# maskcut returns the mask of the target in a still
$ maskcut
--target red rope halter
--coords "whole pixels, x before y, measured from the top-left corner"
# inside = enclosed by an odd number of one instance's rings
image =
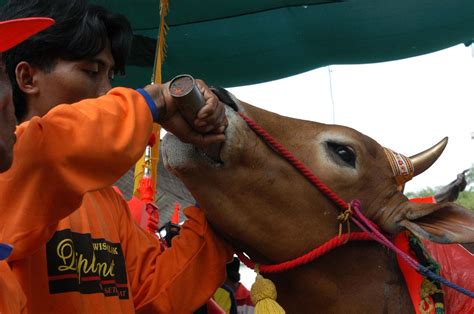
[[[277,264],[269,265],[262,265],[258,264],[258,269],[261,273],[271,273],[282,272],[293,268],[302,265],[306,264],[316,259],[330,251],[334,249],[347,243],[348,240],[356,241],[360,241],[371,240],[370,235],[365,232],[354,232],[356,233],[344,234],[333,238],[317,248],[301,256],[291,260]],[[240,252],[236,252],[239,258],[248,268],[255,269],[257,263],[250,260],[247,256]]]
[[[242,113],[237,112],[251,128],[282,156],[287,160],[306,178],[319,190],[339,207],[346,212],[349,208],[353,209],[353,215],[349,218],[364,232],[351,233],[347,233],[341,236],[333,238],[321,246],[302,256],[289,261],[274,265],[258,265],[258,272],[281,272],[297,266],[305,264],[315,259],[333,249],[346,243],[350,240],[367,240],[372,239],[392,250],[407,262],[413,268],[425,276],[439,282],[464,294],[474,298],[474,292],[468,290],[458,286],[433,272],[420,264],[410,256],[402,251],[391,242],[381,231],[378,226],[363,215],[360,210],[360,202],[357,200],[353,200],[350,206],[313,174],[308,168],[283,146],[274,139],[260,126]],[[250,268],[255,268],[257,265],[240,252],[238,257]]]
[[[273,148],[292,165],[321,192],[343,210],[349,209],[349,205],[310,171],[306,165],[305,165],[296,157],[282,145],[275,140],[268,132],[255,122],[240,112],[238,113],[251,129],[265,140],[265,142]],[[271,265],[258,265],[259,272],[266,273],[282,272],[298,266],[306,264],[334,249],[345,244],[350,240],[355,241],[364,241],[373,239],[368,232],[356,232],[354,233],[348,233],[337,236],[309,252],[301,256],[291,260],[277,264]],[[236,253],[240,260],[248,267],[254,269],[257,265],[241,252]]]

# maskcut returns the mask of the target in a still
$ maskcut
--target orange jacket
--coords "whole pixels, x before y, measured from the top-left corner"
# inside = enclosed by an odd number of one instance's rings
[[[126,203],[109,186],[128,170],[142,154],[151,132],[152,120],[149,109],[141,95],[130,89],[116,88],[101,98],[86,100],[76,104],[57,106],[42,118],[36,117],[18,127],[14,162],[11,169],[0,176],[0,195],[9,195],[0,199],[0,208],[12,209],[0,212],[0,241],[13,244],[14,250],[8,261],[27,297],[27,305],[29,313],[82,312],[130,313],[136,310],[148,310],[161,313],[188,313],[203,304],[223,281],[225,276],[225,264],[231,257],[232,253],[229,247],[212,233],[200,209],[192,208],[187,211],[189,218],[173,248],[162,253],[157,240],[132,222]]]
[[[26,298],[17,280],[11,271],[9,265],[4,261],[0,261],[0,313],[5,314],[13,314],[20,313],[24,311],[26,307]]]

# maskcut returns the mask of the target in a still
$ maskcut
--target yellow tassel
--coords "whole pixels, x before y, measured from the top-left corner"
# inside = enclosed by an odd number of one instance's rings
[[[259,274],[257,274],[256,280],[251,288],[251,296],[252,300],[255,305],[254,314],[284,314],[285,310],[276,302],[277,294],[276,288],[272,281],[263,277]]]
[[[162,65],[165,57],[166,47],[165,36],[166,38],[166,32],[168,28],[165,19],[169,11],[169,0],[160,0],[160,20],[159,37],[157,41],[156,53],[153,73],[151,80],[152,84],[162,83]],[[160,137],[160,126],[154,122],[153,127],[153,132],[157,138],[157,142],[151,149],[152,158],[151,163],[152,185],[156,190],[157,175],[157,171],[159,157]],[[145,163],[144,154],[141,159],[135,164],[134,181],[134,186],[133,190],[136,197],[140,197],[138,190],[140,181],[143,176],[143,171]],[[156,193],[154,193],[154,202],[156,199]]]
[[[158,36],[156,51],[156,57],[154,66],[154,70],[152,79],[152,83],[162,83],[162,65],[164,61],[166,52],[166,36],[168,28],[165,19],[169,11],[169,0],[160,0],[160,26]]]

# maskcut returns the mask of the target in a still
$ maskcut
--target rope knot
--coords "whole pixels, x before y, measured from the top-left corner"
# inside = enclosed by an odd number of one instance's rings
[[[337,217],[338,221],[339,219],[340,224],[348,221],[353,213],[352,209],[350,204],[348,204],[348,209],[346,210]]]
[[[338,236],[341,237],[342,235],[342,227],[343,223],[346,223],[347,225],[347,232],[350,236],[350,219],[353,213],[351,206],[351,205],[349,202],[347,209],[339,215],[338,214],[337,219],[339,222],[339,231]],[[347,237],[346,242],[349,240],[349,237]]]

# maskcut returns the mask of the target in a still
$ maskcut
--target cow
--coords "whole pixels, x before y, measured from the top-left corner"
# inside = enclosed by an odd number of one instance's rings
[[[170,133],[162,141],[162,153],[165,166],[183,182],[203,209],[211,225],[238,250],[244,252],[257,263],[273,264],[291,260],[308,252],[338,234],[338,216],[340,212],[334,204],[252,131],[237,112],[243,113],[259,124],[306,165],[322,181],[347,202],[359,199],[362,212],[387,234],[394,235],[406,229],[419,237],[442,243],[463,243],[474,242],[474,212],[453,203],[430,204],[412,203],[403,195],[403,181],[396,175],[388,157],[391,153],[373,139],[349,127],[288,118],[256,107],[238,100],[232,94],[225,94],[223,98],[231,99],[235,109],[227,107],[226,112],[229,124],[226,130],[226,140],[220,150],[219,160],[215,160],[193,146],[181,142]],[[278,301],[288,313],[409,313],[414,311],[394,253],[377,243],[369,241],[347,243],[312,262],[284,272],[265,275],[275,283],[278,293]],[[427,169],[439,155],[446,141],[409,159],[416,175]]]

